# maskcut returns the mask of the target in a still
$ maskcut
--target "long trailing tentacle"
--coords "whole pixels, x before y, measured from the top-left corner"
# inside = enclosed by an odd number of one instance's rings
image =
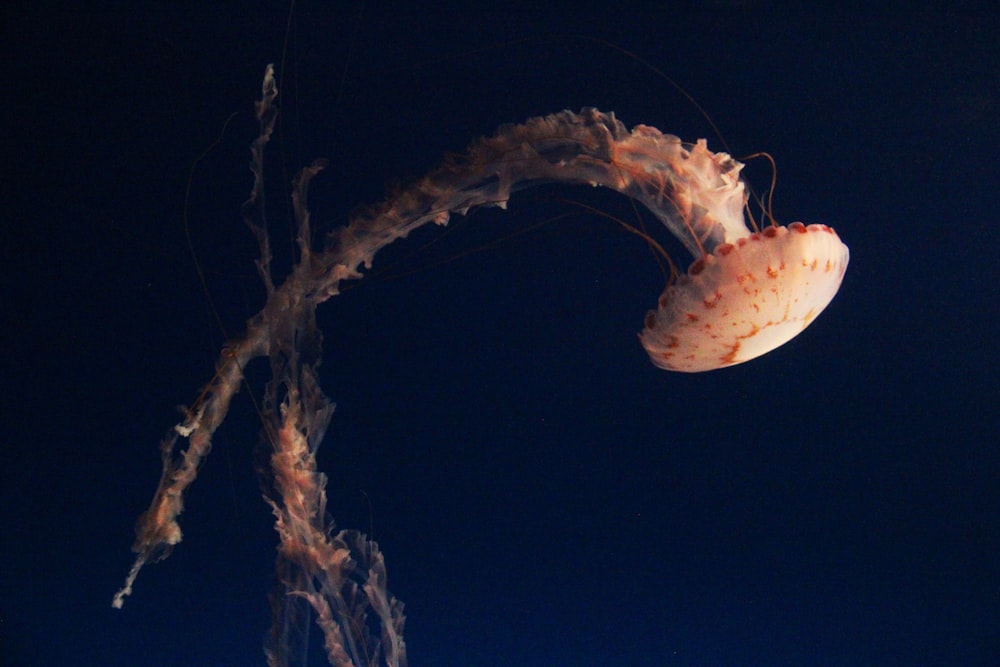
[[[211,448],[211,437],[224,419],[249,363],[258,356],[270,357],[272,374],[262,412],[272,447],[273,509],[280,538],[279,559],[291,567],[283,568],[284,595],[307,600],[323,631],[330,663],[342,667],[364,664],[405,665],[402,604],[387,593],[384,559],[375,544],[355,531],[333,532],[333,522],[326,512],[325,475],[317,471],[315,453],[334,409],[316,381],[322,340],[315,323],[315,307],[340,292],[343,281],[361,278],[379,250],[424,224],[447,224],[450,215],[482,206],[504,206],[513,192],[548,182],[607,186],[648,206],[695,254],[748,233],[742,222],[743,190],[738,178],[741,165],[725,154],[710,154],[701,142],[693,147],[641,124],[630,132],[613,115],[586,108],[579,113],[566,111],[501,128],[493,137],[481,139],[431,173],[355,216],[347,226],[330,232],[322,249],[314,248],[306,198],[309,182],[324,165],[317,161],[301,173],[293,194],[298,233],[298,260],[280,286],[274,282],[263,202],[263,154],[277,119],[277,88],[269,65],[257,109],[261,133],[252,146],[253,187],[243,215],[261,247],[257,267],[267,291],[266,304],[248,321],[245,337],[226,345],[215,375],[184,420],[173,428],[163,442],[163,472],[151,505],[137,522],[136,560],[113,605],[121,607],[143,565],[164,558],[183,537],[178,522],[185,492]],[[267,652],[272,666],[288,664],[278,645]],[[179,442],[187,439],[187,449],[178,453]]]

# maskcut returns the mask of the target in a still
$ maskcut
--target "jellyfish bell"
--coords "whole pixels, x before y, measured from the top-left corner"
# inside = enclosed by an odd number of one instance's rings
[[[685,372],[709,371],[749,361],[782,345],[803,331],[828,305],[840,287],[849,261],[849,250],[831,227],[819,224],[806,225],[797,222],[786,226],[772,225],[753,233],[744,220],[745,189],[738,176],[743,165],[724,153],[711,153],[703,139],[688,149],[675,137],[660,135],[675,147],[659,154],[669,156],[668,182],[659,184],[659,205],[649,207],[697,258],[688,271],[670,282],[659,299],[657,309],[649,312],[639,337],[653,364],[662,369]],[[662,206],[666,198],[674,207]]]
[[[648,313],[640,339],[653,364],[663,369],[686,372],[708,371],[749,361],[784,344],[804,330],[830,302],[838,290],[849,260],[849,251],[832,228],[825,225],[793,223],[787,226],[772,226],[731,243],[724,243],[692,265],[688,272],[669,285],[660,298],[657,309]]]

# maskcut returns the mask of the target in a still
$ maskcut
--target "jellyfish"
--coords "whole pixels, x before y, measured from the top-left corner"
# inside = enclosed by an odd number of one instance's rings
[[[309,605],[322,633],[329,664],[341,667],[382,664],[399,667],[406,665],[403,605],[388,592],[385,560],[375,543],[356,530],[336,530],[326,507],[326,475],[317,469],[316,453],[335,409],[317,380],[322,338],[316,326],[316,307],[340,293],[345,282],[363,279],[380,249],[426,224],[446,225],[452,215],[487,206],[505,208],[512,194],[543,182],[605,186],[637,201],[653,212],[696,258],[687,272],[670,280],[638,338],[656,367],[694,373],[742,363],[782,345],[811,323],[836,294],[848,265],[848,249],[830,227],[797,223],[752,231],[743,218],[747,197],[739,175],[742,165],[725,153],[710,153],[704,140],[689,144],[644,124],[629,130],[612,114],[585,107],[581,112],[565,111],[500,128],[494,136],[478,140],[422,178],[354,216],[347,225],[330,231],[322,245],[315,248],[307,199],[310,181],[326,166],[318,160],[301,171],[293,187],[292,200],[297,226],[297,260],[281,282],[274,280],[262,197],[264,152],[277,121],[277,87],[272,66],[267,67],[256,111],[261,131],[251,148],[254,183],[242,213],[260,245],[257,266],[266,290],[266,304],[246,322],[246,334],[224,346],[214,375],[161,442],[162,473],[150,506],[136,522],[135,560],[112,605],[121,608],[144,565],[164,559],[182,539],[179,521],[185,498],[252,360],[267,357],[272,371],[260,408],[265,436],[271,447],[268,500],[279,539],[277,569],[282,588],[272,599],[273,629],[266,651],[269,666],[278,667],[290,663],[287,626],[297,604]]]

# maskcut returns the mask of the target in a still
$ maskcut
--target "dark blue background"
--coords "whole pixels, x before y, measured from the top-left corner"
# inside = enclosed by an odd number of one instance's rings
[[[2,538],[0,542],[0,648],[4,665],[261,665],[276,538],[254,474],[259,424],[247,390],[240,392],[181,517],[186,539],[167,562],[144,570],[123,612],[109,605],[129,566],[132,521],[149,503],[159,472],[157,441],[210,376],[223,337],[200,287],[184,234],[184,215],[215,306],[231,336],[261,304],[253,243],[238,214],[249,188],[248,145],[257,132],[250,112],[266,62],[282,62],[282,127],[270,154],[271,213],[279,268],[287,266],[287,205],[279,194],[298,167],[317,156],[331,159],[311,199],[317,227],[340,225],[355,205],[376,201],[392,183],[414,177],[501,123],[592,105],[684,137],[720,141],[692,104],[641,60],[676,80],[709,112],[736,156],[767,150],[778,160],[777,217],[835,226],[853,258],[840,294],[814,325],[784,348],[752,363],[703,375],[668,374],[651,367],[635,337],[664,280],[642,241],[560,199],[578,200],[634,222],[631,207],[612,193],[553,187],[515,197],[508,212],[478,211],[429,249],[433,229],[386,251],[377,275],[322,307],[325,390],[339,406],[319,461],[330,477],[330,508],[340,525],[371,531],[387,556],[392,591],[405,601],[411,666],[999,665],[1000,653],[1000,433],[997,338],[1000,295],[997,219],[1000,92],[1000,19],[985,3],[868,3],[833,11],[768,2],[654,3],[298,3],[286,39],[286,3],[9,4],[4,10],[2,233]],[[753,163],[745,173],[759,191],[769,186],[768,167]],[[257,399],[266,368],[250,370]]]

